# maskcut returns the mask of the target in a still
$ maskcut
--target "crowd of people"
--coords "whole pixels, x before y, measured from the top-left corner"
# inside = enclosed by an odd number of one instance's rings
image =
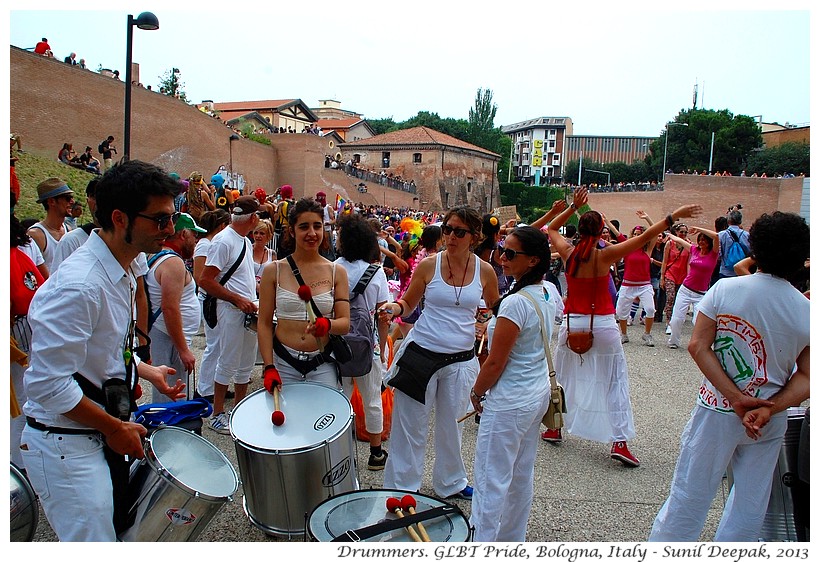
[[[695,327],[687,349],[705,376],[682,446],[669,497],[655,520],[650,540],[696,541],[722,472],[731,459],[737,479],[716,540],[756,540],[789,408],[808,399],[808,225],[797,215],[777,212],[764,215],[745,231],[740,203],[719,214],[714,230],[684,224],[706,212],[697,204],[682,205],[658,221],[637,208],[638,224],[621,235],[619,222],[594,209],[594,195],[582,186],[527,226],[461,205],[443,213],[329,200],[325,191],[296,199],[291,185],[241,192],[226,185],[224,173],[191,172],[186,179],[139,160],[113,165],[85,188],[91,221],[76,225],[74,190],[59,178],[44,179],[36,189],[47,216],[28,228],[12,214],[12,333],[19,363],[12,367],[12,461],[24,468],[60,541],[114,541],[122,523],[118,494],[127,481],[127,457],[142,458],[145,428],[131,420],[140,378],[152,384],[152,402],[199,396],[213,403],[208,431],[230,434],[231,406],[246,396],[257,356],[262,359],[264,388],[270,392],[308,380],[353,394],[352,379],[340,376],[334,337],[351,333],[360,308],[377,326],[369,334],[372,355],[366,375],[355,379],[362,396],[370,453],[366,469],[384,473],[384,488],[420,491],[428,457],[432,457],[432,488],[440,498],[473,502],[470,521],[476,541],[525,541],[533,495],[535,457],[541,440],[558,446],[567,435],[608,444],[609,457],[632,469],[642,464],[627,445],[636,435],[629,384],[628,325],[643,324],[641,343],[654,347],[653,324],[666,321],[671,351],[679,347],[690,306]],[[567,395],[564,429],[540,429],[550,391],[547,373],[554,352],[556,374]],[[462,453],[462,419],[471,408],[479,427],[471,475]],[[394,389],[390,442],[384,443],[383,384]],[[192,350],[192,339],[204,326],[205,349],[200,359]],[[738,325],[754,327],[754,342],[742,338]],[[555,349],[549,349],[556,323],[560,324]],[[427,436],[434,410],[433,437]]]

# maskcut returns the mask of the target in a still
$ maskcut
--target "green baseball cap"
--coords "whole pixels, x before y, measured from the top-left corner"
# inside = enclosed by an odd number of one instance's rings
[[[175,228],[175,233],[185,229],[191,230],[198,233],[207,234],[207,230],[204,229],[198,226],[193,218],[190,214],[182,212],[177,219],[174,224]]]

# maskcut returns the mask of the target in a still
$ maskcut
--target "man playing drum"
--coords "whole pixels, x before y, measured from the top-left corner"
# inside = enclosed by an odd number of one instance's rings
[[[115,471],[125,467],[125,484],[128,474],[123,455],[142,458],[145,427],[128,421],[138,378],[146,379],[171,398],[182,397],[183,383],[167,386],[166,376],[174,371],[166,366],[155,367],[139,361],[134,352],[135,299],[136,281],[130,265],[140,252],[157,252],[173,230],[173,199],[177,189],[176,182],[156,166],[134,160],[115,166],[98,182],[97,215],[101,228],[92,232],[87,242],[63,262],[57,274],[35,294],[28,316],[32,327],[31,362],[24,378],[28,397],[23,409],[28,421],[20,442],[27,474],[42,503],[46,517],[61,541],[115,541],[115,498],[126,495],[114,488],[107,458]]]

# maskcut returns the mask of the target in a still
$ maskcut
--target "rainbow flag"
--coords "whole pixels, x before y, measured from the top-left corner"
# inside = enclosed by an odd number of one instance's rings
[[[335,207],[337,212],[339,212],[343,209],[346,202],[338,193],[336,196],[336,200]]]

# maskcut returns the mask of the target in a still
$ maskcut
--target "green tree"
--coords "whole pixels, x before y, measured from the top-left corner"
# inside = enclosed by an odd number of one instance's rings
[[[468,142],[489,150],[497,150],[497,141],[495,133],[494,121],[497,110],[497,106],[493,101],[493,93],[490,89],[484,90],[480,87],[476,93],[475,102],[474,107],[469,110],[468,124]]]
[[[376,135],[383,134],[393,130],[397,130],[397,125],[391,115],[391,117],[376,119],[367,119],[367,122],[371,127],[374,131]]]
[[[165,75],[159,77],[160,81],[159,86],[159,92],[170,97],[175,97],[189,104],[185,91],[183,89],[185,85],[180,79],[180,70],[177,68],[173,68],[165,72]]]
[[[810,145],[806,143],[788,142],[781,145],[754,151],[749,155],[745,168],[747,175],[754,173],[760,175],[765,172],[768,177],[774,177],[790,173],[796,175],[803,174],[807,176],[810,175]]]

